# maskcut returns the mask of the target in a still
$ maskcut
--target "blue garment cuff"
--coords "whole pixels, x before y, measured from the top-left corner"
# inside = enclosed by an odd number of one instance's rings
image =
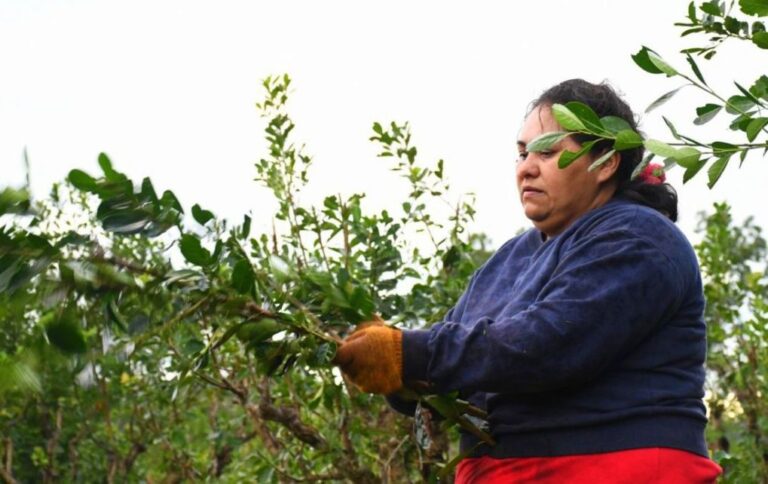
[[[403,353],[402,358],[402,378],[404,382],[415,381],[428,381],[428,367],[430,356],[428,345],[430,331],[426,330],[404,330],[402,333],[402,349]]]

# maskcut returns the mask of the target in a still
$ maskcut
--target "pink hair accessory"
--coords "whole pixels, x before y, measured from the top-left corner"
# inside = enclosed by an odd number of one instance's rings
[[[665,182],[666,178],[663,165],[655,163],[649,163],[643,170],[638,177],[645,183],[653,185],[657,185],[661,184]]]

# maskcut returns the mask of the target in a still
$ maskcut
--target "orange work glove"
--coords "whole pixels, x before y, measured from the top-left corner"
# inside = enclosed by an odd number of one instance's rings
[[[339,365],[341,369],[355,385],[365,392],[385,394],[394,393],[402,387],[402,331],[381,324],[381,320],[374,321],[369,324],[363,323],[362,327],[346,338],[338,348],[333,362]]]

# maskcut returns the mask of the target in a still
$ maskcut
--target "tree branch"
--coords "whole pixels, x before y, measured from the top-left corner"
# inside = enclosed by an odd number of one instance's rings
[[[13,441],[8,437],[6,437],[4,442],[5,446],[4,459],[4,466],[0,467],[0,475],[7,484],[17,484],[17,481],[13,478],[12,473],[13,447]]]
[[[261,418],[267,421],[272,421],[280,424],[288,430],[299,440],[306,443],[314,448],[323,450],[327,448],[327,443],[315,428],[303,423],[300,418],[299,413],[295,408],[279,407],[272,404],[269,398],[262,398],[258,406],[258,411]]]

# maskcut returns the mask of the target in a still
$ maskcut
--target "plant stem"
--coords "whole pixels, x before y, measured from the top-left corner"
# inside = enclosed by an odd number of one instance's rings
[[[212,295],[208,294],[203,297],[199,300],[179,313],[174,317],[164,323],[161,327],[154,331],[148,332],[138,337],[135,342],[135,348],[138,349],[141,345],[144,342],[151,337],[164,331],[195,312],[199,309],[211,299]]]
[[[690,84],[700,89],[714,97],[719,100],[727,107],[735,111],[741,115],[747,115],[747,113],[735,106],[730,103],[725,99],[710,88],[697,82],[693,79],[686,75],[681,73],[677,73],[682,77],[687,80]],[[765,126],[760,130],[764,133],[768,134],[768,127]]]

